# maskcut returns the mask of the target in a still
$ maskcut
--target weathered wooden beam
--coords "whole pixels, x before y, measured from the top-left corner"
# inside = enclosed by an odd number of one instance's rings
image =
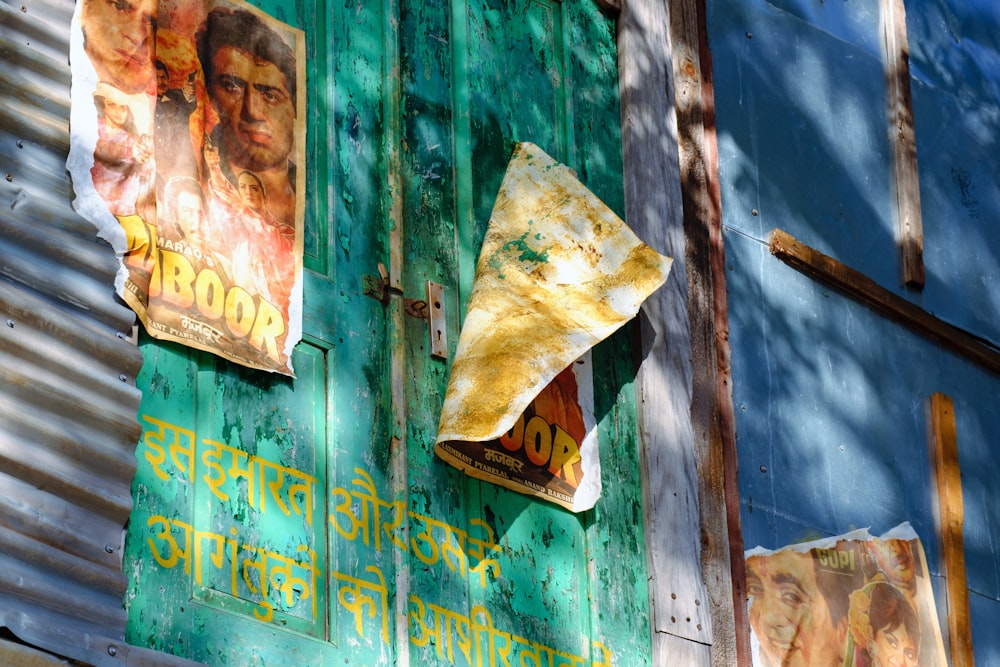
[[[770,249],[771,253],[794,268],[841,291],[874,310],[994,373],[1000,374],[1000,350],[983,340],[938,318],[916,305],[878,285],[875,281],[832,258],[802,243],[783,231],[776,229],[771,232]]]
[[[951,398],[941,393],[934,393],[928,401],[932,477],[936,479],[935,514],[941,548],[941,562],[946,584],[948,643],[952,667],[973,667],[974,663],[970,629],[971,625],[964,553],[963,531],[964,509],[958,453],[954,406]]]
[[[683,221],[668,6],[658,0],[624,0],[617,22],[626,223],[653,248],[675,259],[667,283],[644,303],[640,316],[640,365],[636,375],[640,433],[643,450],[643,484],[653,630],[653,664],[661,665],[681,664],[707,667],[711,660],[712,625],[702,571],[697,468],[691,418],[692,369]]]
[[[905,11],[903,0],[880,0],[880,18],[883,34],[884,62],[888,99],[889,136],[892,155],[892,181],[896,204],[904,283],[912,287],[922,288],[926,279],[923,258],[923,235],[918,172]]]
[[[723,243],[712,71],[703,0],[670,0],[671,36],[684,227],[692,365],[692,420],[697,467],[702,543],[702,567],[709,600],[712,629],[711,659],[714,667],[749,667],[751,661],[740,513],[735,442],[735,417],[732,403],[724,249]]]

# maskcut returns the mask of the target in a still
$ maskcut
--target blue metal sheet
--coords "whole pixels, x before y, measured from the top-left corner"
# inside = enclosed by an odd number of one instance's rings
[[[997,223],[1000,199],[997,177],[1000,148],[1000,6],[993,0],[917,0],[907,3],[914,108],[925,238],[925,259],[928,269],[923,299],[925,307],[951,323],[996,342],[1000,340],[1000,253],[1000,227]]]
[[[708,0],[707,7],[714,71],[722,193],[726,224],[760,240],[775,226],[866,274],[890,290],[898,290],[900,272],[891,205],[890,167],[884,79],[881,58],[877,49],[878,21],[872,19],[874,2],[793,3],[798,15],[762,1]],[[808,5],[834,6],[823,10],[799,10]]]

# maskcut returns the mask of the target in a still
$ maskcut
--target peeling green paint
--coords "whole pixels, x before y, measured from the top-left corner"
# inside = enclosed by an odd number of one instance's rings
[[[436,459],[432,451],[449,365],[428,355],[427,322],[399,314],[399,299],[422,296],[426,279],[444,283],[449,340],[454,347],[488,215],[514,143],[529,139],[572,167],[613,208],[622,209],[613,25],[590,0],[420,3],[330,3],[261,1],[265,11],[280,11],[308,32],[310,106],[304,342],[296,349],[294,382],[235,367],[199,352],[144,339],[143,414],[192,431],[198,443],[191,463],[163,440],[163,459],[156,463],[156,425],[147,420],[139,457],[127,551],[129,640],[214,665],[393,665],[480,664],[447,639],[422,634],[437,613],[478,623],[474,610],[485,609],[497,631],[593,662],[643,666],[651,661],[629,337],[623,332],[594,352],[605,496],[594,510],[578,516],[531,498],[471,480]],[[310,599],[278,577],[266,608],[254,562],[264,553],[292,568],[312,564],[321,572]],[[269,462],[316,478],[314,514],[297,513]],[[156,516],[170,522],[178,541],[189,523],[206,546],[167,567],[153,556],[151,545],[170,553]],[[379,300],[365,296],[380,261],[390,267],[394,235],[399,234],[402,288]],[[542,265],[550,260],[543,240],[529,221],[524,235],[504,248],[519,261]],[[239,549],[235,574],[217,572],[212,544]],[[239,452],[220,470],[209,452],[214,441]],[[288,514],[270,494],[277,488]],[[407,408],[401,420],[394,399]]]

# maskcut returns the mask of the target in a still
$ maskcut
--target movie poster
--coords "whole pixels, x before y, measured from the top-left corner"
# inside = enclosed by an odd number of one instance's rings
[[[522,493],[541,497],[574,511],[590,509],[599,497],[602,489],[593,402],[593,384],[591,358],[589,353],[565,369],[535,397],[509,430],[496,439],[478,442],[456,440],[444,441],[437,445],[438,456],[475,478],[498,484]]]
[[[290,352],[301,336],[303,215],[305,135],[305,79],[304,34],[278,22],[247,3],[212,0],[78,0],[74,17],[71,49],[72,83],[71,150],[67,164],[76,191],[75,208],[98,227],[123,261],[115,287],[153,337],[204,350],[249,367],[291,375]]]
[[[822,665],[836,667],[948,667],[923,546],[909,524],[903,524],[877,539],[863,530],[838,537],[790,546],[774,551],[757,548],[746,553],[747,592],[754,666],[759,667],[801,667]]]
[[[478,261],[474,283],[449,379],[435,446],[436,455],[470,476],[548,500],[578,513],[594,506],[602,490],[593,403],[593,384],[589,350],[634,317],[643,301],[666,281],[672,261],[641,242],[622,220],[580,182],[572,170],[554,160],[534,144],[521,143],[515,148],[496,199]]]

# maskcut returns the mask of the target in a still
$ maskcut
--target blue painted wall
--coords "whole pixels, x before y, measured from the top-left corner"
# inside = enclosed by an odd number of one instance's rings
[[[784,265],[767,251],[769,231],[780,228],[956,326],[1000,345],[1000,101],[1000,6],[993,0],[910,0],[906,1],[928,282],[922,292],[903,286],[893,210],[884,77],[877,0],[706,0],[714,72],[743,533],[746,546],[774,547],[867,526],[876,534],[909,520],[923,541],[933,574],[941,572],[932,511],[926,409],[929,395],[941,391],[954,399],[965,505],[965,542],[976,658],[978,665],[1000,664],[1000,637],[993,630],[993,619],[1000,617],[1000,424],[1000,379]]]

